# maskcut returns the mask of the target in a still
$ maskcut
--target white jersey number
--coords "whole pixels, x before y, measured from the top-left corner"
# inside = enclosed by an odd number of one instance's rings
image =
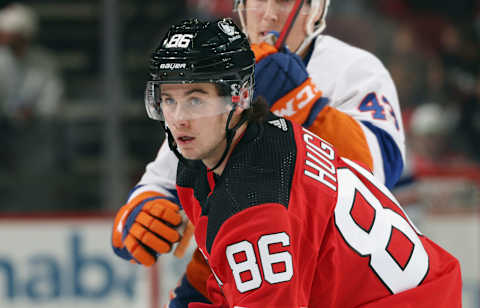
[[[259,239],[257,244],[260,258],[265,280],[272,284],[288,281],[293,277],[293,266],[291,254],[287,251],[275,253],[270,253],[269,245],[279,243],[284,247],[289,246],[290,242],[289,236],[284,232],[279,233],[264,235]],[[227,246],[226,251],[227,259],[232,271],[238,291],[242,293],[261,287],[262,279],[260,271],[252,244],[246,240]],[[273,265],[284,263],[284,271],[280,272],[274,272]],[[235,260],[235,255],[243,254],[243,261],[239,261]],[[243,280],[240,274],[250,272],[248,279]]]
[[[349,246],[355,250],[360,256],[370,256],[370,266],[388,289],[394,294],[417,286],[422,282],[428,271],[429,265],[429,258],[413,226],[403,217],[389,208],[384,208],[378,199],[349,168],[338,169],[338,197],[334,215],[336,226]],[[390,240],[395,229],[404,235],[412,244],[410,255],[405,264],[401,265],[389,251]],[[374,219],[368,231],[359,226],[352,215],[352,211],[355,206],[367,206],[366,204],[357,202],[357,193],[359,193],[374,210]],[[357,164],[344,159],[350,166],[365,175],[369,173]],[[391,194],[385,194],[394,204],[398,205]],[[382,187],[378,187],[379,191],[386,192]]]
[[[174,34],[170,39],[165,45],[165,48],[187,48],[189,45],[193,36],[192,34]]]

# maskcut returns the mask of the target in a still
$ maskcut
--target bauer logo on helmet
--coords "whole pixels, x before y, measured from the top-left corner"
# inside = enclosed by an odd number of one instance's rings
[[[161,65],[160,63],[159,69],[168,69],[173,70],[186,69],[186,63],[162,63]]]

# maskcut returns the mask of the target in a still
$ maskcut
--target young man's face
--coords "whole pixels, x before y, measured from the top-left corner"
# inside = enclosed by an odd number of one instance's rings
[[[250,41],[253,43],[257,43],[261,42],[265,35],[272,31],[276,31],[280,33],[296,0],[245,0],[245,4],[246,26]],[[286,43],[290,50],[295,51],[303,41],[306,36],[305,26],[308,12],[310,8],[309,4],[305,2],[287,38]]]
[[[225,101],[225,97],[219,96],[217,89],[213,83],[198,83],[196,84],[165,84],[161,85],[161,107],[167,125],[183,157],[194,160],[201,160],[205,162],[208,168],[210,160],[214,164],[219,160],[225,148],[225,128],[228,112],[231,108]]]

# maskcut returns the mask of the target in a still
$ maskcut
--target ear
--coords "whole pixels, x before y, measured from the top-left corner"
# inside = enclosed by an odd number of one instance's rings
[[[252,93],[250,93],[254,90],[251,90],[247,87],[243,87],[245,88],[240,89],[238,99],[237,108],[242,108],[242,110],[249,108],[252,98]]]
[[[245,109],[243,106],[239,105],[237,105],[234,111],[234,116],[240,116]]]
[[[241,107],[240,105],[236,104],[233,111],[232,118],[230,121],[229,126],[229,128],[233,128],[236,124],[241,118],[242,114],[245,109],[246,108]],[[227,122],[228,120],[226,119],[228,119],[230,112],[228,113],[224,113],[225,119]]]
[[[237,10],[241,10],[245,9],[245,7],[244,2],[246,1],[239,1],[237,8]]]
[[[313,13],[314,15],[312,20],[314,24],[318,23],[322,17],[323,11],[320,6],[314,11],[316,12],[311,11],[311,15]],[[305,3],[305,5],[310,6],[310,10],[312,10],[311,6],[313,5],[310,3]],[[308,23],[309,18],[308,17],[305,21]]]

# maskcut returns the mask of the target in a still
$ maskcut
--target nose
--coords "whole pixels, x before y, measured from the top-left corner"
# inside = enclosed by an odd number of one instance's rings
[[[183,108],[179,106],[177,106],[173,112],[171,114],[172,124],[176,127],[187,127],[189,124],[189,119],[188,112]]]
[[[268,20],[275,21],[279,20],[278,19],[278,8],[277,4],[275,0],[268,0],[265,7],[265,11],[263,17]]]
[[[180,128],[184,128],[188,127],[189,122],[186,120],[181,120],[183,119],[178,120],[178,119],[176,120],[175,120],[173,124],[175,126],[173,127]]]

